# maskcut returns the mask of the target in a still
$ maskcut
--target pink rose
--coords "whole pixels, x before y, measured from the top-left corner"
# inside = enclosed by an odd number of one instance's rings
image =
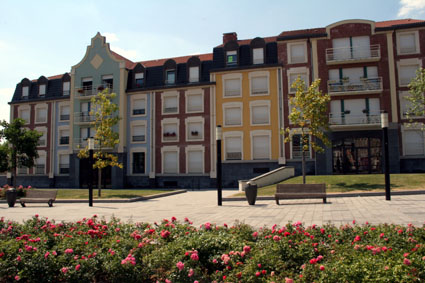
[[[199,257],[197,253],[192,253],[191,258],[192,260],[197,261],[199,260]]]
[[[244,254],[248,254],[251,250],[250,246],[244,246],[243,251],[246,253]]]
[[[180,260],[176,265],[177,267],[180,271],[184,269],[184,262],[183,264]]]
[[[61,269],[62,274],[63,272],[65,275],[68,271],[68,268],[64,267]]]
[[[322,264],[320,267],[321,272],[322,271],[326,270],[325,269],[325,268]]]
[[[81,265],[79,263],[77,266],[76,264],[75,270],[78,271],[80,269]]]
[[[405,258],[404,257],[403,263],[406,265],[411,265],[411,261],[409,259]]]
[[[188,277],[192,277],[194,273],[193,269],[191,267],[188,273]]]
[[[68,249],[65,250],[65,253],[68,254],[72,254],[73,253],[73,249],[68,248]]]

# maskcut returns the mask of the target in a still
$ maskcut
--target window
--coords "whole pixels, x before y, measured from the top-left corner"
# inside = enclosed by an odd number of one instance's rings
[[[199,82],[199,67],[190,67],[189,70],[189,82]]]
[[[39,86],[39,96],[42,97],[46,95],[46,85],[44,84],[40,85]]]
[[[35,174],[37,175],[41,175],[45,174],[45,166],[46,158],[45,154],[43,154],[39,153],[39,157],[36,159],[35,166]]]
[[[178,141],[179,137],[179,131],[178,133],[179,128],[177,119],[165,119],[161,122],[162,126],[162,141],[165,142],[173,142]]]
[[[178,173],[178,151],[176,150],[163,150],[163,173],[166,174],[174,174]]]
[[[166,82],[164,83],[169,84],[175,84],[176,75],[175,70],[167,70],[166,73]]]
[[[306,86],[310,85],[309,84],[309,76],[308,69],[304,67],[300,67],[298,68],[293,68],[289,69],[287,74],[288,78],[288,85],[289,93],[295,93],[296,91],[296,89],[292,87],[292,85],[297,79],[299,77],[304,81]]]
[[[83,127],[85,128],[80,128],[80,136],[83,141],[87,140],[89,138],[93,138],[95,134],[95,129],[93,128]]]
[[[242,158],[242,140],[241,136],[229,136],[224,138],[225,146],[225,156],[226,160],[241,160]]]
[[[102,78],[102,85],[104,88],[108,88],[110,90],[114,89],[113,88],[113,75],[103,75]]]
[[[291,143],[291,147],[292,159],[301,159],[302,157],[303,146],[302,139],[300,134],[294,134],[292,137]],[[310,158],[310,145],[305,153],[306,158]],[[309,139],[305,142],[309,143]]]
[[[409,112],[413,106],[413,105],[410,101],[406,99],[410,95],[408,91],[404,91],[399,93],[400,107],[400,112],[402,116],[402,118],[407,118],[408,113],[409,114],[409,118],[421,117],[419,116],[415,116],[415,113],[409,113]],[[421,114],[423,113],[419,113],[417,114]],[[421,116],[422,118],[422,115]]]
[[[27,125],[28,124],[30,123],[30,109],[26,108],[27,109],[20,109],[19,112],[19,118],[24,119]]]
[[[226,62],[228,66],[238,65],[236,64],[238,64],[237,59],[237,51],[235,50],[233,51],[227,51],[226,54]]]
[[[38,144],[38,146],[43,147],[47,145],[47,129],[43,128],[44,129],[37,129],[38,132],[42,133],[42,135],[39,139]]]
[[[46,123],[47,121],[47,107],[36,107],[35,109],[36,119],[36,123]]]
[[[132,128],[132,142],[145,142],[146,140],[146,126],[144,125],[133,125]]]
[[[288,56],[288,63],[290,64],[303,63],[307,62],[306,51],[306,45],[305,41],[300,43],[288,43],[288,51],[289,49]]]
[[[397,45],[398,54],[401,55],[408,54],[419,53],[419,39],[418,37],[419,35],[417,31],[414,31],[410,32],[403,32],[397,33]]]
[[[254,48],[253,51],[253,64],[263,64],[264,62],[264,48]]]
[[[254,101],[250,103],[251,117],[251,124],[254,125],[266,125],[270,123],[270,106],[269,101]]]
[[[165,94],[165,92],[162,96],[163,108],[163,114],[174,114],[178,113],[178,95],[176,91],[175,93],[171,94]]]
[[[266,76],[253,76],[255,77],[251,77],[251,95],[267,95],[268,93],[268,77]]]
[[[133,152],[132,157],[133,161],[132,166],[132,173],[135,174],[144,174],[145,172],[145,152]]]
[[[187,173],[200,174],[204,173],[203,151],[201,150],[191,149],[189,148],[187,152]]]
[[[60,154],[59,157],[59,174],[69,174],[70,170],[69,154]]]
[[[23,88],[22,86],[22,97],[23,99],[27,99],[29,95],[29,88],[28,86],[24,86]]]
[[[16,172],[20,175],[24,175],[28,174],[28,167],[21,166],[16,169],[18,169],[17,171],[19,172]]]
[[[62,145],[68,145],[69,143],[69,137],[70,133],[69,129],[62,129],[60,130],[59,131],[59,144]]]
[[[417,69],[421,66],[418,64],[401,64],[400,62],[399,69],[399,80],[400,86],[407,86],[410,82],[416,75],[416,73]]]
[[[333,60],[343,60],[356,59],[369,58],[371,57],[370,38],[369,36],[356,36],[358,37],[353,37],[337,38],[332,40],[333,48]]]
[[[135,115],[145,115],[146,113],[146,99],[144,98],[140,98],[138,99],[134,99],[132,105],[133,109],[132,114]]]
[[[203,118],[199,117],[191,117],[186,119],[186,129],[187,133],[186,134],[186,138],[188,141],[195,140],[202,140],[203,138]]]
[[[227,104],[223,104],[223,112],[224,116],[223,118],[224,122],[224,126],[242,126],[242,104],[240,103],[225,103]]]
[[[144,82],[144,73],[136,73],[135,75],[135,79],[136,87],[139,88],[143,86]]]
[[[406,130],[403,132],[404,138],[404,153],[406,156],[411,155],[424,155],[424,132],[421,130]]]
[[[82,88],[81,95],[85,96],[94,94],[93,93],[93,87],[92,78],[91,77],[89,78],[83,78],[82,81]]]
[[[187,113],[198,112],[203,112],[203,94],[201,93],[186,93],[186,111]]]
[[[63,105],[61,106],[60,107],[60,121],[68,121],[70,118],[70,106],[68,105]]]
[[[252,159],[255,160],[266,160],[270,159],[270,136],[268,135],[253,135],[252,138]]]
[[[70,94],[70,82],[63,82],[63,96],[69,96]]]
[[[224,96],[226,97],[230,97],[241,96],[241,79],[225,79],[224,82],[224,89],[225,87]]]

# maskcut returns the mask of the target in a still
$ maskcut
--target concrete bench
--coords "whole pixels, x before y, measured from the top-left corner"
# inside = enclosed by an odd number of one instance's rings
[[[56,200],[57,190],[43,190],[31,189],[33,190],[28,190],[26,194],[26,197],[22,198],[20,198],[20,204],[24,207],[25,207],[25,203],[46,203],[51,207],[53,206],[53,202]]]
[[[326,184],[278,184],[276,187],[276,191],[275,196],[276,204],[279,205],[279,199],[303,199],[318,198],[323,199],[323,203],[326,203]]]

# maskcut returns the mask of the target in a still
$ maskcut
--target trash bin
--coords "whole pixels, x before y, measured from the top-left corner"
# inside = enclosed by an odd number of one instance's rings
[[[251,205],[255,205],[257,194],[258,185],[253,182],[249,181],[246,185],[245,189],[245,193],[247,200],[250,206]]]

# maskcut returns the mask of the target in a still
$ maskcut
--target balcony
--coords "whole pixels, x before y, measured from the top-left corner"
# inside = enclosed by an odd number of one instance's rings
[[[74,115],[74,123],[87,123],[94,122],[96,119],[95,115],[90,115],[90,113],[89,111],[85,111],[83,112],[75,112]]]
[[[362,111],[365,112],[363,115],[352,115],[345,112],[339,113],[331,113],[329,116],[329,124],[332,129],[339,128],[354,127],[380,127],[381,123],[381,117],[380,112],[372,112],[368,114],[366,111]]]
[[[367,46],[359,46],[336,48],[330,48],[326,49],[326,61],[328,65],[342,64],[347,63],[351,63],[372,62],[379,61],[381,56],[380,51],[380,45],[378,44]]]
[[[76,98],[82,98],[80,99],[86,98],[90,98],[93,96],[97,95],[97,93],[101,92],[106,89],[108,90],[108,93],[110,93],[114,92],[113,85],[111,84],[100,84],[102,85],[94,86],[82,86],[79,88],[77,88],[75,95]]]
[[[382,81],[382,77],[375,78],[361,78],[359,82],[350,82],[349,80],[331,81],[333,80],[328,81],[328,93],[332,95],[347,95],[354,94],[373,93],[377,93],[382,92],[383,88]]]
[[[74,142],[73,146],[75,150],[80,150],[85,148],[88,144],[87,138],[76,138],[75,140],[74,138]],[[95,141],[94,145],[94,149],[99,149],[99,144]],[[109,149],[111,148],[103,147],[103,149]]]

